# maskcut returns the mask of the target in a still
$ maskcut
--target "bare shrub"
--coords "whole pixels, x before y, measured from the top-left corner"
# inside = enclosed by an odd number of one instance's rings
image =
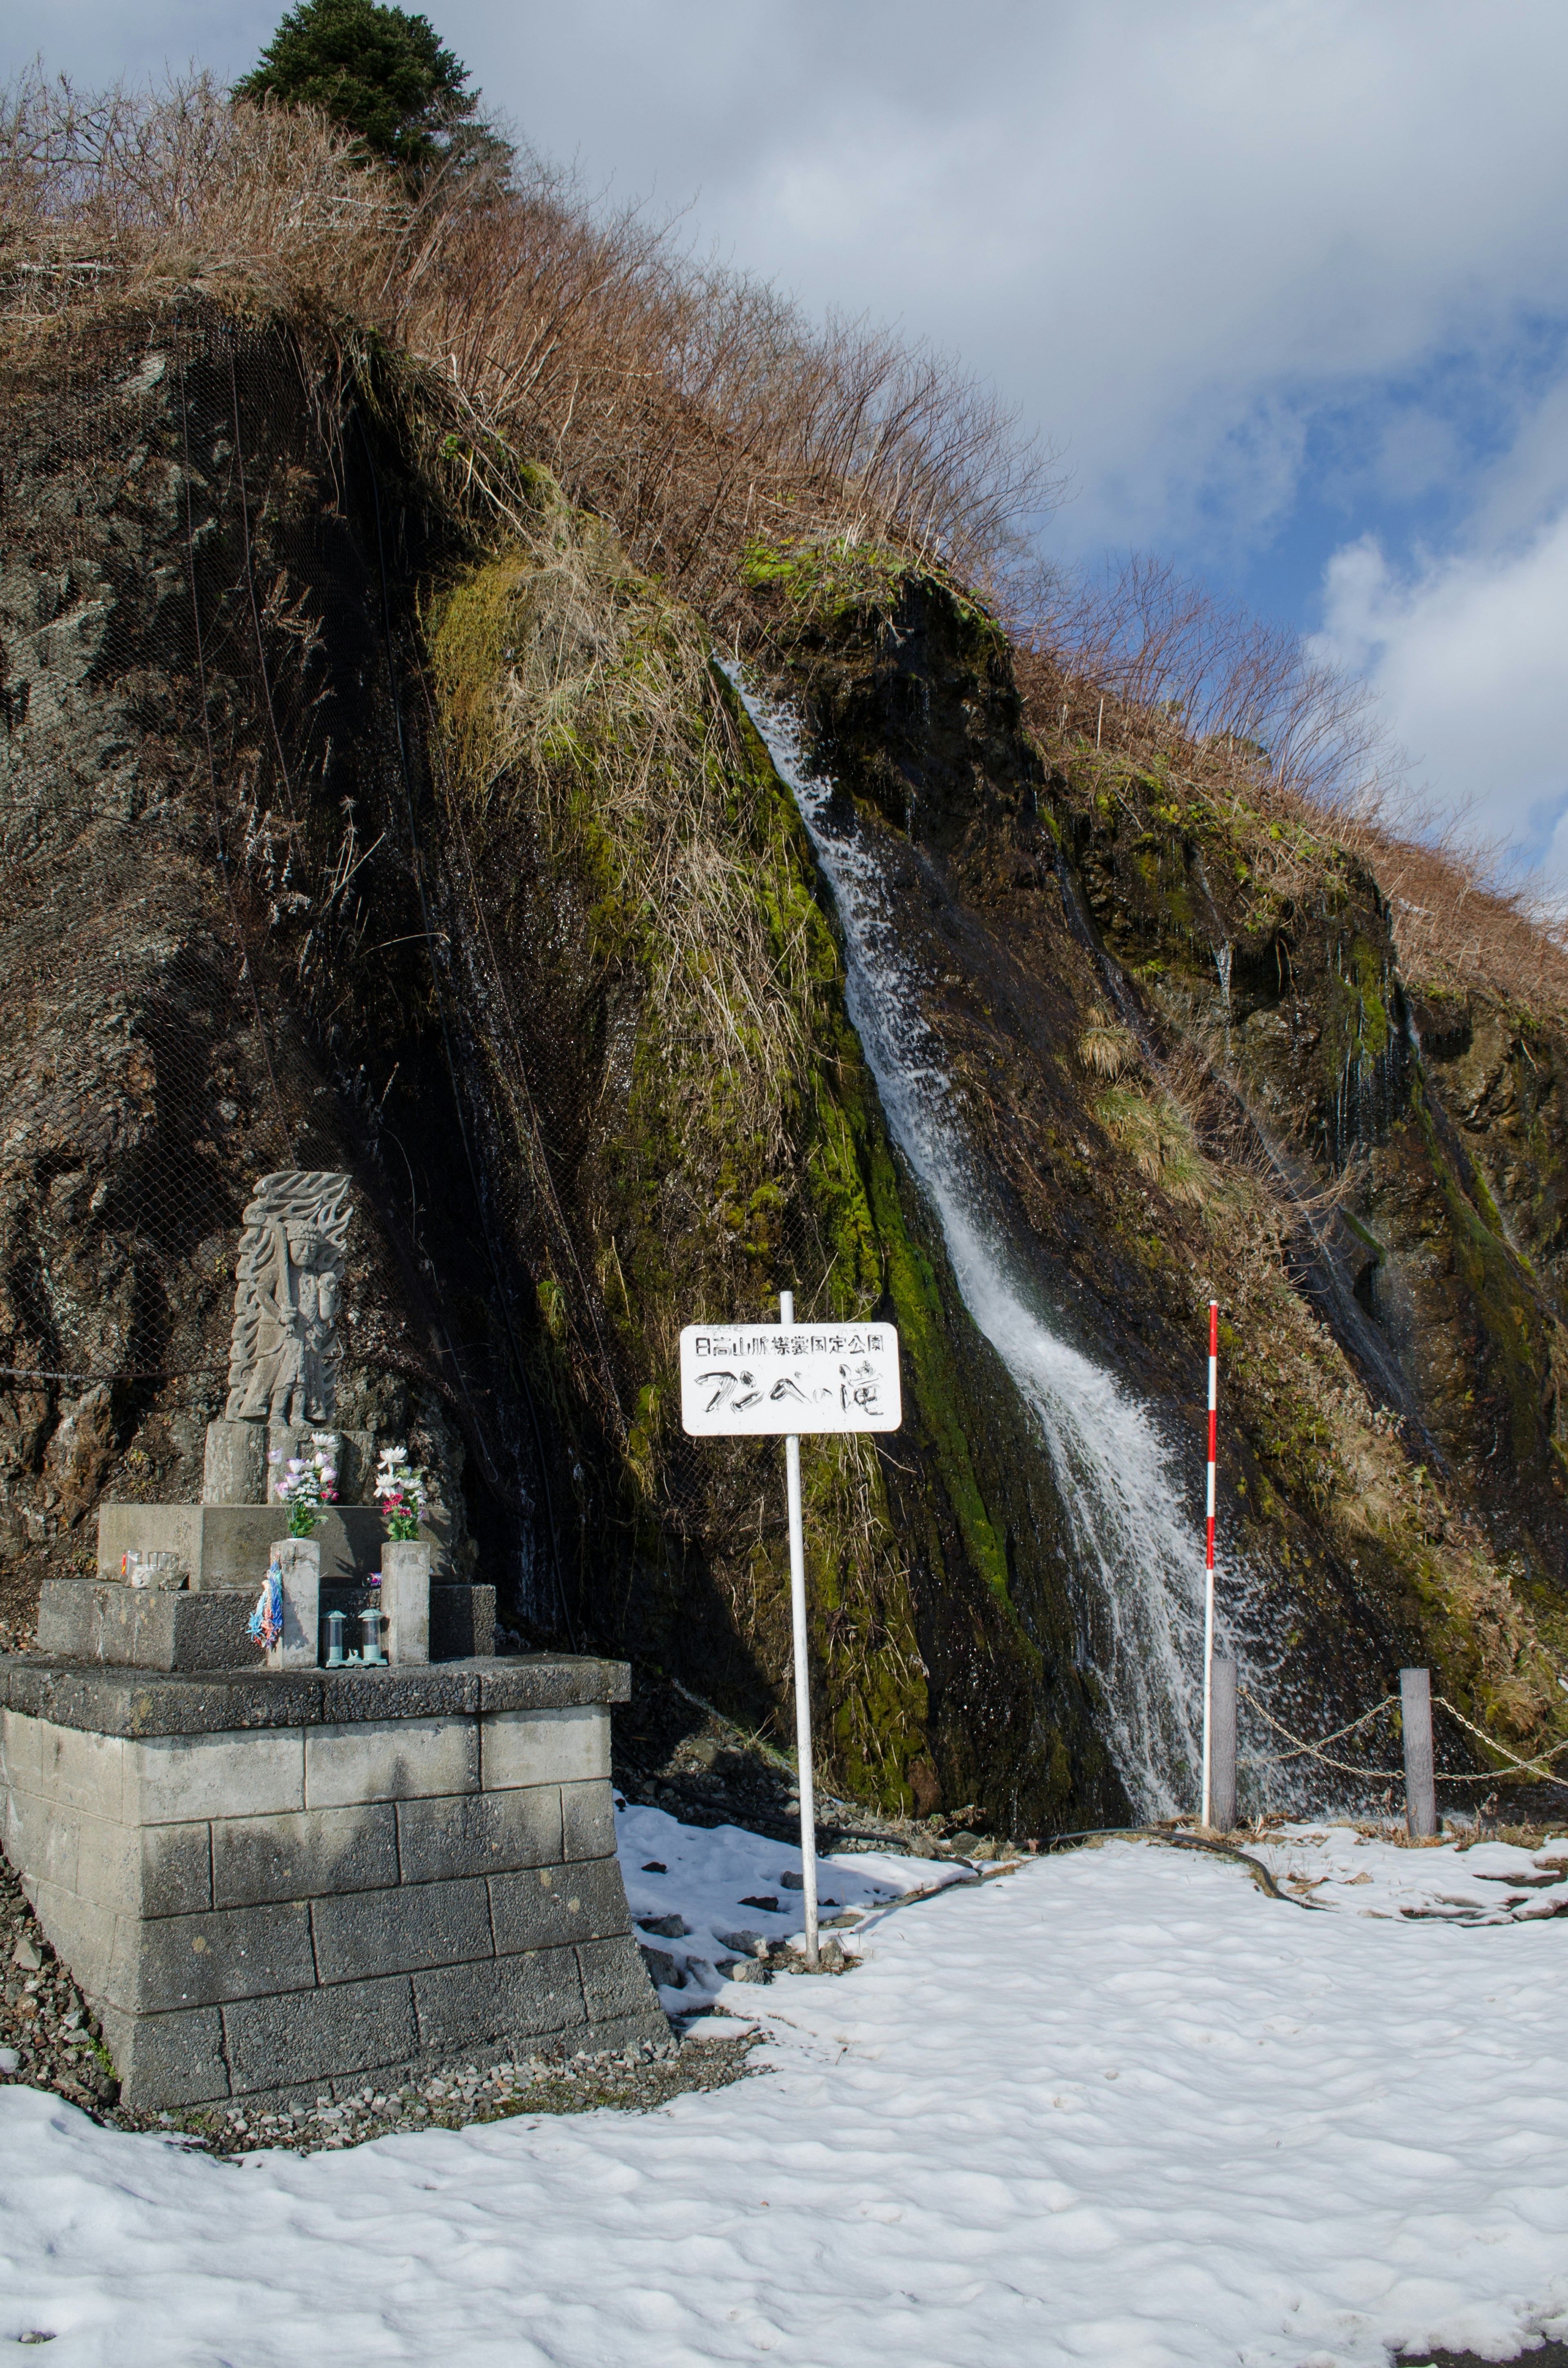
[[[150,287],[184,285],[280,302],[323,297],[336,285],[364,289],[387,277],[407,220],[388,177],[356,169],[347,136],[311,114],[232,107],[207,75],[171,85],[165,92],[83,96],[63,77],[52,83],[35,73],[12,85],[0,101],[0,284],[6,312],[15,318],[144,295]]]
[[[569,178],[526,156],[509,178],[436,174],[415,198],[392,173],[355,162],[347,137],[309,112],[231,105],[208,77],[94,97],[33,73],[11,86],[0,107],[0,287],[12,319],[184,286],[320,309],[347,336],[379,331],[423,365],[449,404],[477,499],[497,490],[486,457],[494,440],[548,462],[570,495],[608,515],[636,557],[720,615],[735,594],[737,560],[750,536],[795,540],[820,532],[886,541],[979,582],[999,578],[1017,551],[1017,529],[1049,494],[1049,465],[994,395],[946,355],[847,315],[816,325],[771,288],[693,256],[674,223],[588,204]]]
[[[1365,861],[1387,898],[1403,973],[1415,989],[1483,992],[1540,1016],[1568,1017],[1568,958],[1562,913],[1528,886],[1512,890],[1503,881],[1504,848],[1480,843],[1415,805],[1365,683],[1311,659],[1298,636],[1217,597],[1164,563],[1138,557],[1096,580],[1037,584],[1034,612],[1012,616],[1018,676],[1033,731],[1076,793],[1108,792],[1142,816],[1153,795],[1205,807],[1247,859],[1255,906],[1279,908],[1320,882],[1324,861],[1341,849]]]
[[[1015,637],[1027,655],[1037,722],[1051,723],[1049,702],[1055,694],[1057,730],[1094,735],[1103,749],[1108,720],[1116,745],[1144,743],[1191,770],[1220,780],[1229,771],[1250,791],[1307,806],[1319,822],[1347,820],[1381,803],[1387,792],[1389,760],[1385,732],[1364,683],[1307,656],[1299,635],[1220,597],[1165,562],[1136,555],[1101,576],[1054,586],[1046,606],[1030,618],[1015,620]]]

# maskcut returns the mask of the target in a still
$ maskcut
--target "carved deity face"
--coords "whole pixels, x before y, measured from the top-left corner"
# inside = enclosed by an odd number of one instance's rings
[[[302,1273],[318,1271],[332,1261],[332,1247],[321,1233],[311,1225],[290,1225],[288,1229],[288,1241],[290,1258],[297,1269]]]

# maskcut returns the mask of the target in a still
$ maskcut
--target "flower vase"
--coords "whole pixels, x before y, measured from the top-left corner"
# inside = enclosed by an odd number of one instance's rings
[[[269,1548],[271,1561],[281,1576],[282,1631],[279,1640],[267,1649],[268,1669],[316,1668],[320,1648],[320,1578],[321,1545],[317,1540],[289,1537],[276,1542]]]
[[[386,1644],[387,1658],[395,1666],[423,1666],[429,1662],[429,1634],[431,1547],[424,1542],[388,1542],[383,1544],[381,1602],[387,1618]]]

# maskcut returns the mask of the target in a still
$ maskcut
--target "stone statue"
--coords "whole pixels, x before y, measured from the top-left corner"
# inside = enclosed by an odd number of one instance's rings
[[[283,1171],[261,1178],[244,1215],[232,1341],[226,1421],[266,1421],[288,1427],[331,1420],[336,1383],[332,1334],[341,1301],[341,1276],[350,1214],[348,1177],[328,1172]]]

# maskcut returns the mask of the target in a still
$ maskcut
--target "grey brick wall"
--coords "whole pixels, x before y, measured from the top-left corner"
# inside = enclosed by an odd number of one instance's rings
[[[99,2014],[130,2103],[164,2108],[259,2092],[336,2090],[499,2045],[609,2047],[667,2031],[633,1940],[614,1845],[606,1702],[568,1701],[560,1706],[436,1709],[432,1714],[326,1720],[307,1697],[298,1724],[167,1732],[169,1704],[154,1692],[181,1681],[150,1675],[141,1707],[128,1695],[108,1719],[120,1733],[63,1724],[12,1702],[0,1710],[6,1846],[48,1935]]]

